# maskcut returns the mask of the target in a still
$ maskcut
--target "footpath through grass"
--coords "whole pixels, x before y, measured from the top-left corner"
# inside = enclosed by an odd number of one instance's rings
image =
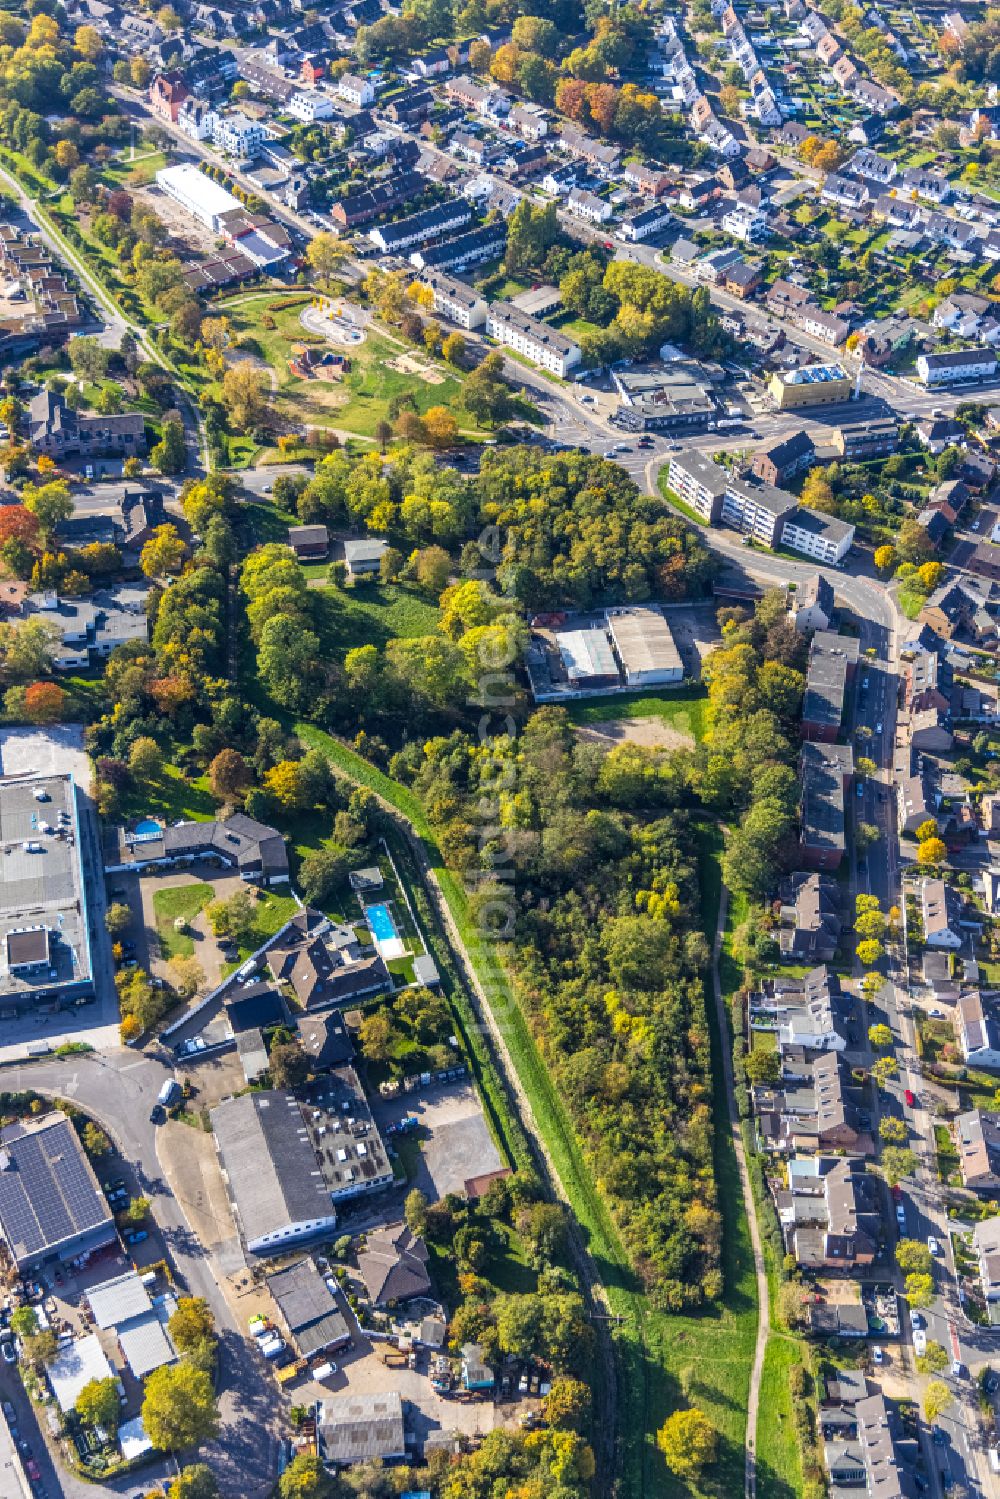
[[[672,1410],[696,1403],[720,1429],[720,1459],[701,1490],[722,1499],[742,1491],[746,1411],[757,1316],[752,1255],[730,1134],[713,1005],[708,1006],[713,1048],[715,1150],[719,1200],[724,1215],[723,1258],[725,1289],[721,1305],[700,1315],[671,1315],[653,1309],[633,1276],[606,1203],[593,1180],[580,1143],[515,996],[496,945],[482,941],[471,918],[463,884],[444,864],[423,809],[416,795],[326,733],[304,722],[294,726],[304,744],[323,749],[337,768],[355,782],[367,786],[406,817],[423,840],[443,894],[497,1022],[540,1131],[586,1240],[613,1314],[621,1319],[614,1336],[619,1356],[617,1479],[622,1493],[647,1495],[652,1499],[688,1499],[694,1490],[669,1472],[655,1447],[655,1432]],[[714,933],[720,890],[721,835],[710,827],[701,832],[703,917],[706,933]]]

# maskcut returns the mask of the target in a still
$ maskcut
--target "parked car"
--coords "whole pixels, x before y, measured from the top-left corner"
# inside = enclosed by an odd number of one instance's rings
[[[911,1089],[908,1088],[904,1090],[904,1098],[907,1106],[912,1107],[914,1106],[916,1101],[915,1096]]]
[[[883,1364],[884,1358],[884,1353],[882,1348],[876,1345],[872,1347],[872,1358],[875,1365],[879,1366]]]
[[[927,1239],[927,1245],[929,1252],[933,1255],[938,1255],[940,1251],[940,1247],[939,1243],[934,1235],[929,1235]]]
[[[29,1459],[25,1465],[28,1476],[33,1484],[37,1484],[41,1482],[42,1475],[37,1463],[33,1459]]]
[[[133,1247],[147,1240],[150,1234],[145,1230],[135,1230],[125,1233],[125,1243]]]

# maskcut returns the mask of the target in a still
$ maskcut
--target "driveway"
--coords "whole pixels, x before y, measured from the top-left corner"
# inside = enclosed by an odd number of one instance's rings
[[[217,1474],[225,1499],[268,1499],[275,1479],[279,1446],[285,1427],[286,1403],[260,1360],[251,1355],[219,1286],[220,1270],[198,1238],[169,1186],[159,1158],[157,1130],[148,1117],[160,1087],[172,1072],[152,1049],[144,1054],[120,1048],[112,1052],[15,1066],[2,1070],[3,1086],[12,1089],[30,1089],[71,1100],[99,1121],[134,1168],[141,1191],[150,1199],[153,1214],[174,1265],[180,1288],[188,1294],[204,1297],[212,1308],[220,1338],[219,1410],[221,1423],[219,1438],[202,1453]],[[51,1492],[77,1496],[78,1489],[54,1486]],[[86,1495],[94,1499],[102,1490],[87,1484]],[[134,1476],[126,1491],[136,1492]],[[7,1368],[0,1365],[0,1386]]]

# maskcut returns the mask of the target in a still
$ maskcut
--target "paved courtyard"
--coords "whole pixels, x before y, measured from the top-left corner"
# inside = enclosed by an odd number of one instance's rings
[[[429,1132],[430,1138],[422,1138],[418,1174],[412,1185],[424,1192],[432,1202],[452,1192],[461,1193],[466,1179],[502,1168],[504,1164],[490,1133],[473,1085],[466,1082],[437,1087],[391,1100],[372,1100],[376,1118],[381,1128],[409,1115],[417,1116],[423,1132]]]

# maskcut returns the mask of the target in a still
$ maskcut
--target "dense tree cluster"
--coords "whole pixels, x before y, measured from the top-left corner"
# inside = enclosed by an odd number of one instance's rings
[[[600,601],[637,601],[656,596],[678,599],[699,594],[711,579],[712,558],[692,531],[667,513],[660,502],[643,494],[620,466],[583,452],[548,455],[528,446],[509,450],[497,449],[485,454],[475,487],[481,524],[495,526],[503,549],[497,576],[501,590],[529,609],[570,605],[586,608]]]
[[[696,1304],[721,1292],[718,1257],[721,1226],[713,1180],[708,1042],[701,971],[709,955],[700,929],[692,830],[678,803],[686,796],[683,770],[635,746],[622,746],[607,756],[577,741],[563,710],[544,708],[532,715],[517,745],[506,738],[478,746],[463,734],[412,744],[393,760],[393,772],[412,781],[435,826],[450,863],[484,882],[473,899],[479,924],[506,941],[524,1005],[637,1267],[657,1299],[668,1307]],[[479,807],[496,801],[497,813],[480,831]],[[503,872],[503,886],[489,878]]]
[[[707,658],[704,671],[712,707],[711,727],[693,765],[693,784],[702,803],[735,824],[729,839],[724,864],[724,877],[729,888],[761,898],[772,889],[777,875],[792,855],[798,793],[793,730],[801,710],[805,643],[786,617],[783,591],[774,589],[758,602],[752,618],[724,622],[724,644]]]

